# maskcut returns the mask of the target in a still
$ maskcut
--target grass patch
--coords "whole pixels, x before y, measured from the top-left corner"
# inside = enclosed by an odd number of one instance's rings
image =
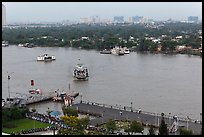
[[[26,119],[15,120],[4,123],[2,124],[5,125],[15,125],[13,126],[8,127],[10,128],[6,127],[8,128],[4,127],[2,128],[2,132],[7,133],[12,133],[21,132],[21,130],[31,129],[35,127],[36,128],[41,128],[49,126],[51,126],[51,124],[47,123],[40,122],[35,120],[24,118]]]

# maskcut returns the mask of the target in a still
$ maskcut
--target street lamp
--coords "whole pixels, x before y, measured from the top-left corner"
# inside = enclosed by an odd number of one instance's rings
[[[80,101],[82,104],[82,94],[79,96],[81,97],[81,101]]]
[[[157,125],[157,113],[155,111],[155,125]]]
[[[202,125],[202,113],[200,113],[200,122]]]
[[[190,118],[189,117],[188,115],[187,118],[187,131],[188,129],[188,122]]]
[[[7,77],[8,79],[8,88],[9,100],[10,102],[10,86],[9,81],[11,78],[11,76],[9,76],[15,72],[10,72],[12,73],[9,73]],[[8,72],[7,71],[7,73],[8,73]]]
[[[171,113],[169,113],[169,128],[171,124],[171,118],[170,120],[171,115],[170,117]]]

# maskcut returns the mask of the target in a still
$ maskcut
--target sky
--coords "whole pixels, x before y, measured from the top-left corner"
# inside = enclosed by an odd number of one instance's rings
[[[80,18],[97,16],[103,19],[113,19],[114,16],[124,16],[125,21],[129,17],[136,16],[142,16],[148,19],[161,20],[166,20],[170,19],[177,20],[187,20],[188,16],[198,16],[200,21],[202,18],[202,2],[2,2],[6,8],[6,17],[7,23],[16,22],[60,22],[64,20],[80,20]]]

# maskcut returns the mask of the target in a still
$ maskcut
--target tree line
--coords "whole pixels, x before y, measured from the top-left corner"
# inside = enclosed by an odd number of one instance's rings
[[[178,23],[167,23],[162,26],[152,28],[146,27],[140,24],[128,25],[125,26],[121,25],[110,25],[106,26],[96,25],[76,24],[68,26],[50,27],[35,27],[7,28],[2,28],[2,40],[8,41],[11,44],[28,43],[32,43],[38,46],[50,46],[73,47],[87,49],[96,49],[100,50],[105,48],[109,49],[117,45],[120,46],[125,46],[129,48],[134,47],[139,51],[155,51],[159,45],[162,45],[162,51],[171,50],[169,51],[175,50],[175,45],[190,45],[194,48],[200,48],[201,40],[197,32],[202,29],[202,24]],[[158,38],[162,36],[162,35],[166,35],[167,37],[161,39],[161,43],[160,44],[153,42],[150,40],[146,39],[146,37],[153,37]],[[177,36],[183,36],[182,40],[176,41],[171,40]],[[134,41],[130,41],[130,36],[134,37]],[[87,37],[90,39],[80,39],[83,37]]]

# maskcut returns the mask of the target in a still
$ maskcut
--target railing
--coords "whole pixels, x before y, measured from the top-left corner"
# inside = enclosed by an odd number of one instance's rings
[[[81,100],[83,101],[75,102],[76,104],[78,103],[82,103],[92,105],[98,106],[102,107],[115,109],[128,111],[132,111],[132,112],[145,114],[159,117],[162,117],[162,114],[160,113],[150,112],[137,109],[131,108],[133,107],[125,106],[119,105],[115,104],[117,105],[112,105],[100,103],[93,102],[87,101]],[[182,117],[178,117],[177,115],[177,120],[187,122],[185,121],[191,122],[195,122],[200,123],[202,122],[195,119],[190,119]],[[168,114],[164,114],[164,118],[168,119],[172,119],[170,120],[174,119],[174,116]]]

